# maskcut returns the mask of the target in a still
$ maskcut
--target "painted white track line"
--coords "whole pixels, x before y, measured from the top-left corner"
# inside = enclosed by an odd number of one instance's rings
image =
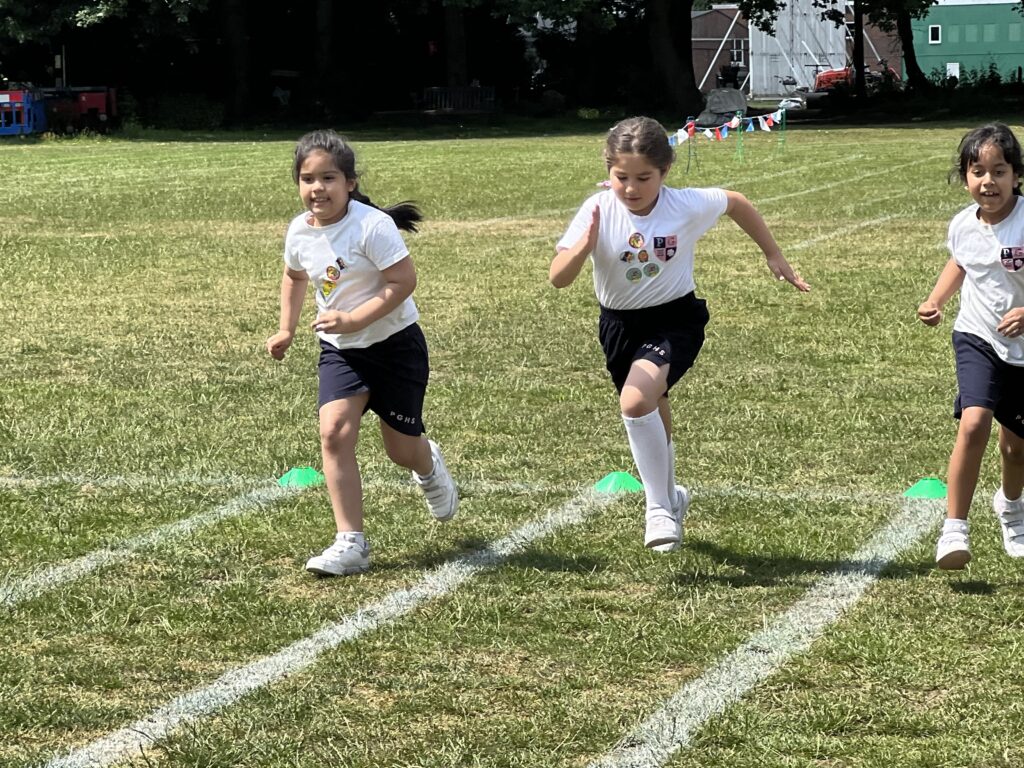
[[[276,484],[262,486],[236,497],[213,509],[188,518],[163,525],[105,548],[50,566],[41,568],[25,576],[8,575],[0,579],[0,608],[10,608],[86,576],[101,568],[127,560],[137,551],[158,546],[164,541],[185,536],[201,528],[229,518],[242,516],[305,490],[301,488],[282,488]],[[764,502],[860,503],[873,504],[893,502],[893,495],[873,493],[846,493],[820,489],[810,489],[788,492],[765,491],[743,486],[691,487],[694,497],[722,497]],[[0,486],[28,489],[62,483],[70,483],[100,487],[142,487],[146,485],[199,484],[199,480],[191,475],[178,478],[137,476],[94,479],[64,476],[37,478],[0,478]],[[561,492],[566,488],[560,485],[537,483],[492,483],[481,481],[458,482],[460,490],[469,495],[494,493],[527,495]],[[374,479],[363,486],[395,488],[395,483]],[[219,485],[223,479],[233,486],[240,478],[208,478],[210,485]],[[414,493],[420,492],[410,483],[407,490]]]
[[[576,524],[595,511],[615,501],[617,496],[587,491],[544,517],[528,523],[487,547],[449,562],[426,574],[411,587],[393,592],[272,655],[226,673],[211,684],[182,695],[138,721],[47,763],[45,768],[99,768],[142,756],[146,748],[182,726],[230,705],[249,693],[302,670],[315,662],[322,653],[393,622],[414,610],[423,602],[446,595],[482,570],[496,566],[534,541],[566,526]]]
[[[254,489],[210,510],[185,519],[159,526],[139,535],[122,541],[115,546],[95,551],[81,557],[35,571],[27,576],[15,579],[9,577],[0,583],[0,607],[11,608],[24,601],[38,596],[59,586],[78,579],[100,568],[126,560],[136,551],[157,545],[168,540],[184,536],[199,528],[223,520],[245,514],[301,492],[300,488],[284,488],[275,484]]]
[[[883,569],[935,525],[944,507],[944,501],[906,500],[900,513],[881,530],[842,567],[819,580],[802,598],[764,630],[730,653],[696,679],[680,688],[665,704],[629,735],[607,756],[591,764],[591,768],[650,768],[663,765],[676,752],[688,746],[694,733],[712,718],[743,697],[756,685],[770,676],[794,656],[804,652],[872,586]]]

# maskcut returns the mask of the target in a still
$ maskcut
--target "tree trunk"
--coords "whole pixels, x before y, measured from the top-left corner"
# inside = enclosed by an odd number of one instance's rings
[[[315,9],[315,40],[314,57],[315,75],[314,79],[315,87],[313,98],[322,117],[329,120],[340,97],[340,84],[334,80],[333,43],[333,19],[332,0],[316,0]]]
[[[462,87],[467,85],[469,81],[467,67],[467,47],[464,12],[464,8],[445,5],[444,10],[445,40],[445,48],[447,83],[448,87]]]
[[[692,59],[692,26],[691,13],[694,0],[646,0],[645,12],[654,70],[665,90],[670,105],[679,112],[680,118],[697,115],[703,107],[703,98],[696,84]]]
[[[901,44],[904,61],[906,78],[906,85],[909,90],[921,92],[929,89],[930,83],[921,69],[917,60],[914,45],[910,13],[902,11],[896,14],[896,27]]]
[[[249,36],[247,31],[246,0],[225,0],[222,9],[222,19],[227,61],[227,97],[225,107],[225,123],[229,126],[243,121],[250,111],[250,79],[248,54],[249,44]]]
[[[854,30],[853,61],[855,80],[854,92],[857,97],[862,100],[866,98],[866,83],[864,63],[864,35],[863,10],[859,0],[854,0],[853,9]]]

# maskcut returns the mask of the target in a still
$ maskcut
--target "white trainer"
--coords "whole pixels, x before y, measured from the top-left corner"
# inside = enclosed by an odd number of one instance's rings
[[[645,546],[652,549],[659,546],[678,546],[680,538],[680,526],[678,521],[671,511],[656,508],[646,512]]]
[[[419,485],[425,496],[429,510],[436,520],[443,522],[448,521],[455,517],[458,508],[459,500],[456,486],[447,468],[439,447],[434,441],[428,440],[433,463],[433,471],[427,476],[421,476],[414,472],[412,474],[414,481]]]
[[[351,575],[364,572],[369,569],[369,556],[370,548],[369,543],[363,538],[357,541],[356,537],[353,533],[339,532],[334,542],[319,555],[310,558],[306,564],[306,571],[322,576],[340,576]]]
[[[675,498],[672,507],[672,513],[678,524],[678,538],[676,541],[649,547],[655,551],[664,553],[673,551],[679,547],[683,540],[684,532],[685,518],[690,502],[690,493],[686,487],[679,485],[675,485]]]
[[[971,558],[968,528],[967,521],[959,521],[947,520],[944,524],[943,529],[938,540],[936,550],[936,563],[939,568],[945,570],[960,570],[964,568]]]
[[[995,493],[992,505],[1001,525],[1003,537],[1004,549],[1010,557],[1019,558],[1024,557],[1024,497],[1011,502],[1007,498],[1000,487]]]

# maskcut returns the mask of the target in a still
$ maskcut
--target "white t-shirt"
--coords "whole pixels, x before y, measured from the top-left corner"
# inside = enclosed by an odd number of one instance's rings
[[[949,225],[947,245],[953,258],[966,274],[960,293],[960,309],[954,324],[954,330],[973,334],[988,342],[1002,360],[1014,365],[1024,366],[1024,337],[1008,338],[995,330],[1004,315],[1012,309],[1024,307],[1024,198],[1017,196],[1015,208],[1007,218],[992,227],[977,217],[979,206],[974,203],[957,214]]]
[[[610,189],[591,196],[581,207],[555,249],[571,248],[583,235],[589,226],[595,205],[600,208],[600,226],[597,245],[591,256],[595,291],[600,304],[611,309],[633,309],[661,305],[694,291],[694,248],[698,239],[715,224],[726,209],[728,201],[724,190],[716,188],[678,188],[662,187],[654,209],[646,216],[633,215]]]
[[[314,286],[318,311],[329,310],[351,311],[378,293],[385,283],[381,271],[408,257],[409,253],[394,221],[385,212],[351,199],[347,212],[340,222],[324,227],[314,227],[309,224],[310,212],[302,212],[291,221],[285,238],[284,261],[290,269],[307,272]],[[388,314],[357,333],[335,334],[318,332],[319,337],[338,348],[363,348],[383,340],[418,320],[418,310],[411,296]]]

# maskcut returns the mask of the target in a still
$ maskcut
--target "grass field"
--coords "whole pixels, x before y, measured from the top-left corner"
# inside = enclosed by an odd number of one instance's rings
[[[545,280],[555,241],[602,176],[601,133],[424,141],[355,139],[366,191],[378,201],[418,200],[428,220],[408,241],[419,273],[418,301],[433,363],[425,417],[463,491],[461,514],[449,526],[432,523],[408,477],[387,462],[371,417],[360,445],[374,567],[366,576],[316,581],[301,566],[333,533],[325,490],[286,491],[273,482],[292,466],[318,465],[314,337],[302,335],[283,364],[267,357],[262,342],[275,328],[283,232],[300,202],[288,171],[294,138],[243,140],[227,136],[160,141],[100,139],[0,143],[0,323],[0,737],[0,766],[471,766],[982,767],[1024,765],[1024,605],[1022,565],[1005,558],[988,501],[999,477],[995,448],[987,456],[974,512],[974,562],[960,575],[931,568],[942,504],[904,500],[901,493],[923,476],[943,476],[954,436],[951,313],[937,331],[914,319],[944,262],[946,223],[970,199],[945,177],[966,124],[802,130],[747,134],[743,159],[734,141],[698,143],[700,166],[685,173],[685,148],[669,184],[736,188],[755,202],[813,292],[805,296],[771,279],[756,248],[725,218],[697,249],[697,282],[713,314],[704,353],[673,395],[679,477],[695,491],[683,549],[664,556],[643,549],[641,495],[592,495],[592,485],[611,471],[635,471],[596,338],[596,306],[588,268],[572,288],[556,292]]]

